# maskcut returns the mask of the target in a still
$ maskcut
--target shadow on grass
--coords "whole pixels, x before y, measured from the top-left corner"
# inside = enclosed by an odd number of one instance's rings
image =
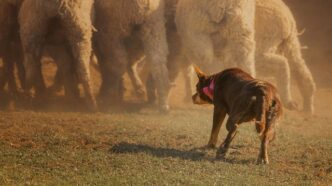
[[[215,161],[220,161],[231,164],[245,165],[252,164],[256,164],[256,160],[254,159],[245,159],[231,158],[227,158],[224,160],[217,160]]]
[[[226,159],[219,160],[215,159],[215,156],[205,156],[206,154],[207,149],[201,148],[195,148],[187,151],[170,148],[154,147],[146,145],[138,144],[134,144],[123,142],[113,146],[110,150],[110,152],[120,154],[130,154],[145,153],[156,157],[163,158],[170,157],[175,158],[179,158],[185,160],[198,161],[207,160],[205,161],[210,161],[215,163],[220,162],[232,164],[255,164],[256,160],[251,158],[245,159],[239,159],[234,153],[230,153],[226,158]]]
[[[186,160],[199,161],[203,159],[206,153],[193,150],[186,151],[169,148],[153,147],[146,145],[137,144],[123,143],[119,143],[110,149],[110,152],[115,153],[121,154],[132,153],[145,153],[149,154],[153,156],[162,158],[169,157],[178,158]]]

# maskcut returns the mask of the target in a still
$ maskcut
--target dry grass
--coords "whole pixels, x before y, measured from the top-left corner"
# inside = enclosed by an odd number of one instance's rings
[[[329,185],[332,181],[332,97],[332,90],[319,90],[317,97],[317,115],[313,117],[306,117],[300,113],[287,111],[277,130],[277,137],[270,147],[270,158],[271,164],[266,166],[259,166],[255,164],[259,149],[259,140],[252,124],[245,124],[240,127],[240,131],[233,143],[227,161],[215,161],[214,157],[216,150],[203,150],[197,149],[206,144],[210,134],[212,112],[211,107],[201,107],[189,105],[183,105],[179,99],[183,96],[182,89],[178,88],[171,96],[173,111],[167,116],[159,115],[155,108],[134,109],[135,112],[89,114],[71,111],[57,99],[44,111],[34,111],[0,112],[0,185],[81,185],[86,184],[105,185],[232,185]],[[46,80],[49,84],[55,71],[50,67],[50,71],[46,71]],[[223,126],[220,138],[220,143],[225,137],[226,131]]]
[[[240,127],[240,133],[235,140],[227,161],[223,162],[214,160],[215,150],[206,151],[195,149],[206,144],[208,139],[211,125],[211,108],[205,108],[190,106],[176,108],[167,116],[158,115],[153,109],[146,109],[136,113],[123,113],[113,114],[105,113],[91,114],[68,112],[36,112],[24,111],[9,113],[0,111],[0,185],[30,184],[35,185],[54,184],[58,185],[79,184],[116,185],[120,184],[129,185],[158,185],[177,184],[192,185],[239,184],[262,185],[270,184],[277,185],[293,184],[302,185],[327,185],[332,182],[332,135],[332,117],[326,113],[310,118],[303,117],[298,113],[287,112],[278,129],[277,138],[271,146],[270,151],[271,164],[267,166],[257,166],[255,162],[259,147],[259,141],[252,125],[246,124]],[[320,91],[320,95],[332,95],[327,91]],[[223,127],[221,137],[225,138],[225,131]],[[321,104],[323,110],[332,108],[323,108],[329,104]]]

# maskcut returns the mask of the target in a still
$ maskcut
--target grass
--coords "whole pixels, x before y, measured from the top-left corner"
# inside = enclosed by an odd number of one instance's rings
[[[212,113],[210,108],[190,107],[174,109],[168,116],[159,115],[151,109],[144,110],[139,113],[122,113],[116,114],[100,113],[96,114],[43,112],[0,112],[0,185],[83,185],[87,184],[100,185],[265,185],[329,185],[332,181],[332,145],[331,130],[332,115],[309,118],[305,118],[296,113],[287,112],[278,128],[277,138],[270,146],[270,165],[264,166],[255,164],[259,149],[259,140],[252,124],[244,124],[240,127],[240,131],[231,146],[231,150],[226,161],[215,161],[214,157],[216,150],[202,150],[196,149],[206,144],[209,137]],[[223,141],[226,132],[223,126],[219,141]]]

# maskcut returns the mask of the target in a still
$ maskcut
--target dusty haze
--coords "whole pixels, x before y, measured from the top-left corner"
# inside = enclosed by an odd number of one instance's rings
[[[303,51],[304,57],[316,80],[318,87],[332,87],[332,43],[332,1],[328,0],[284,0],[289,6],[293,13],[297,21],[298,28],[300,31],[304,29],[305,31],[301,37],[300,35],[300,39],[303,46],[309,47]]]

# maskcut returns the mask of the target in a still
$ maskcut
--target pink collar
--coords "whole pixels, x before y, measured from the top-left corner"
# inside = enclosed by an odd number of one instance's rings
[[[209,86],[203,88],[203,90],[204,94],[210,98],[212,101],[214,97],[215,82],[215,81],[216,80],[212,79]]]

